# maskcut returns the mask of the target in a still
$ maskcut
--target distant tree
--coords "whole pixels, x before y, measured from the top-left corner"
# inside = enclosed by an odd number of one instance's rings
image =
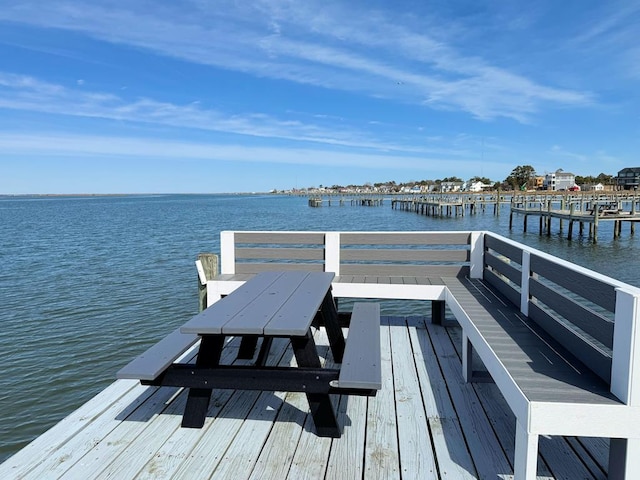
[[[512,186],[514,190],[518,190],[521,188],[529,188],[533,187],[534,180],[535,174],[535,170],[532,166],[528,165],[524,165],[522,166],[518,166],[514,168],[509,176],[505,179],[505,183],[507,183]]]
[[[468,181],[471,183],[481,182],[482,183],[488,185],[492,183],[492,182],[489,178],[485,177],[475,176]]]
[[[463,182],[463,180],[458,177],[454,176],[450,177],[447,177],[443,178],[441,182]]]

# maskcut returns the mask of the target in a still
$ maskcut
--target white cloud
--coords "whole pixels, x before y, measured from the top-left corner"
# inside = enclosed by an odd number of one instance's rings
[[[160,7],[143,1],[115,5],[109,2],[31,2],[25,0],[0,11],[0,19],[43,27],[76,31],[105,41],[148,49],[159,54],[197,63],[268,77],[348,91],[410,103],[422,103],[427,107],[464,111],[483,119],[506,117],[525,122],[545,105],[585,105],[594,101],[590,93],[544,85],[517,73],[492,64],[490,60],[463,54],[445,36],[437,37],[424,32],[443,30],[431,19],[401,23],[404,19],[395,13],[365,10],[350,3],[335,5],[328,3],[276,1],[254,2],[202,2],[178,3]]]
[[[265,141],[281,139],[322,144],[339,147],[414,154],[438,154],[452,156],[464,154],[460,149],[436,149],[423,147],[417,137],[415,145],[386,142],[367,132],[350,127],[344,122],[336,123],[336,117],[327,118],[327,123],[335,126],[331,128],[294,119],[282,119],[256,112],[233,114],[205,108],[198,101],[180,105],[148,98],[142,98],[128,101],[118,95],[64,87],[27,76],[0,72],[0,108],[63,115],[73,117],[86,117],[226,133],[256,137]]]
[[[0,153],[6,157],[22,156],[27,157],[39,156],[50,157],[80,157],[90,162],[97,157],[120,158],[178,159],[186,160],[273,163],[282,164],[329,166],[337,168],[390,169],[435,172],[440,170],[463,169],[468,170],[477,166],[476,161],[456,160],[435,157],[427,158],[420,156],[402,156],[391,154],[374,154],[343,152],[337,152],[332,150],[308,148],[293,148],[255,147],[237,144],[205,143],[178,141],[164,141],[156,139],[91,135],[79,135],[50,132],[36,132],[28,134],[0,134]],[[483,167],[488,170],[492,168],[502,169],[502,165],[486,162]]]

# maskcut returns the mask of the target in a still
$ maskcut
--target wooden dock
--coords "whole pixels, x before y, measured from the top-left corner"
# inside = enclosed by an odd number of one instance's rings
[[[322,207],[323,205],[332,206],[343,206],[347,205],[356,206],[382,206],[384,203],[384,196],[380,195],[373,196],[369,195],[370,196],[350,196],[346,197],[342,196],[338,198],[332,196],[328,196],[325,198],[320,196],[316,197],[310,197],[308,201],[309,207]]]
[[[492,210],[494,215],[499,215],[501,204],[509,204],[510,198],[499,193],[495,194],[485,194],[458,193],[454,194],[432,194],[406,198],[397,198],[392,200],[392,208],[400,210],[409,211],[428,216],[450,217],[451,216],[463,216],[466,214],[485,213],[487,209]]]
[[[585,230],[585,223],[588,227],[588,236],[597,243],[598,229],[601,222],[614,222],[613,233],[614,238],[618,238],[622,233],[622,224],[627,221],[630,225],[630,235],[635,234],[635,222],[640,221],[640,197],[628,194],[611,194],[602,195],[584,194],[575,194],[556,196],[521,195],[512,197],[509,228],[513,228],[513,217],[514,213],[523,215],[523,228],[526,233],[528,226],[528,217],[533,215],[539,217],[539,233],[551,235],[552,219],[558,219],[560,232],[564,226],[564,221],[568,222],[567,237],[570,241],[573,237],[575,221],[579,226],[579,235],[583,235]]]
[[[381,329],[383,388],[376,397],[335,397],[344,431],[340,439],[316,437],[304,395],[298,393],[223,391],[214,392],[205,425],[201,430],[180,428],[186,392],[173,388],[144,387],[134,380],[119,380],[1,465],[1,479],[96,478],[141,479],[145,478],[288,479],[510,479],[513,475],[515,418],[493,383],[464,384],[461,373],[461,331],[448,316],[448,327],[431,325],[426,317],[383,317]],[[538,479],[568,478],[606,479],[608,439],[551,437],[540,437]],[[275,340],[267,363],[289,365],[294,359],[290,348],[282,341]],[[321,354],[327,354],[326,363],[332,361],[323,329],[316,332]],[[230,340],[222,356],[229,361],[237,356],[237,340]]]

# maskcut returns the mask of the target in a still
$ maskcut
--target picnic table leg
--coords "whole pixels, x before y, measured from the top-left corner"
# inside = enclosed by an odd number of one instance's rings
[[[338,318],[338,313],[331,291],[329,291],[323,301],[319,314],[322,318],[322,324],[324,324],[327,334],[334,360],[337,363],[341,363],[343,357],[345,345],[345,340]]]
[[[257,344],[258,338],[257,336],[243,336],[242,338],[237,357],[239,359],[252,359],[254,355]]]
[[[210,400],[212,389],[191,388],[189,391],[182,422],[182,427],[189,428],[201,428],[204,423]],[[202,337],[196,362],[196,366],[201,367],[216,367],[219,363],[221,354],[224,343],[224,335],[218,335],[214,336],[208,335]]]
[[[307,398],[318,436],[323,437],[339,437],[341,433],[333,406],[329,394],[306,393]],[[320,368],[321,365],[314,339],[310,331],[304,337],[292,337],[291,341],[295,356],[299,367],[309,367]]]

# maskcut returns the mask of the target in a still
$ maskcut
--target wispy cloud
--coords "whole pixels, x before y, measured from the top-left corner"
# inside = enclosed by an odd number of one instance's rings
[[[439,31],[434,22],[400,18],[390,11],[378,12],[350,3],[339,4],[272,0],[260,2],[186,2],[160,6],[141,1],[115,5],[109,2],[35,2],[26,0],[0,10],[0,19],[43,27],[75,31],[100,40],[147,49],[161,55],[256,75],[352,92],[440,109],[463,111],[482,119],[505,117],[525,122],[547,105],[580,106],[594,101],[591,93],[546,85],[493,63],[488,59],[463,54],[444,36],[434,36],[424,31]]]
[[[412,157],[387,154],[340,152],[318,148],[290,148],[254,147],[240,144],[191,142],[183,141],[164,141],[153,138],[106,136],[56,133],[48,131],[25,134],[0,134],[0,151],[5,154],[20,155],[26,158],[43,155],[53,159],[57,156],[70,157],[80,157],[90,162],[98,158],[126,158],[173,159],[192,160],[212,162],[247,162],[271,164],[311,165],[337,168],[388,169],[391,164],[395,170],[418,171],[429,172],[430,175],[447,174],[453,169],[476,171],[477,163],[471,160],[416,156]],[[499,164],[487,162],[483,165],[487,169],[501,168]]]
[[[299,112],[291,112],[292,118],[280,119],[260,112],[230,113],[204,108],[197,102],[183,105],[147,98],[128,100],[115,94],[87,91],[80,84],[76,89],[54,84],[28,76],[0,72],[0,108],[78,117],[86,117],[173,127],[186,129],[227,133],[249,136],[267,140],[292,140],[298,142],[310,142],[329,146],[411,154],[441,154],[449,157],[463,155],[465,151],[456,147],[447,149],[426,147],[418,141],[400,144],[381,140],[364,131],[353,128],[333,117],[328,119],[318,118],[336,126],[332,128],[295,119],[295,116],[306,115]]]

